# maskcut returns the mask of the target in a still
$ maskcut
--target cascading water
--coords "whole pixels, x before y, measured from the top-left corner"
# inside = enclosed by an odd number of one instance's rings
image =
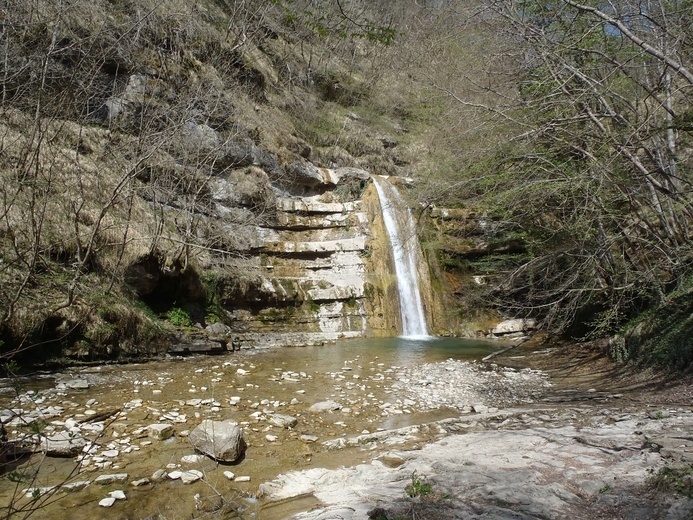
[[[389,238],[393,254],[400,304],[402,327],[402,336],[406,337],[421,338],[429,337],[424,309],[421,296],[417,266],[423,264],[423,259],[416,234],[415,223],[408,207],[397,190],[391,183],[373,176],[373,180],[379,197],[384,222]]]

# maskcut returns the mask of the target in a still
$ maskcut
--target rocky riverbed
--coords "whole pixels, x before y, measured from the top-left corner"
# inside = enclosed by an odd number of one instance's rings
[[[300,519],[372,518],[478,518],[690,518],[693,502],[656,481],[665,467],[680,473],[693,461],[693,416],[689,393],[680,403],[631,402],[636,390],[619,391],[608,379],[601,387],[585,387],[586,380],[573,389],[559,373],[526,368],[527,360],[515,359],[491,364],[465,359],[441,359],[430,355],[402,357],[401,351],[374,351],[349,344],[348,348],[333,346],[237,354],[231,358],[186,358],[125,367],[96,367],[20,382],[6,382],[0,415],[10,438],[40,453],[13,464],[0,483],[1,500],[17,511],[40,507],[46,518],[73,518],[77,511],[98,518],[177,518],[206,516],[279,519],[295,515]],[[240,459],[230,464],[201,454],[190,441],[190,431],[212,421],[233,420],[241,428],[247,448]],[[682,474],[677,482],[690,491],[690,477]]]

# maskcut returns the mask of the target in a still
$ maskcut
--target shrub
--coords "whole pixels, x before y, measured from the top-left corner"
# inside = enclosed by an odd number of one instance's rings
[[[179,327],[188,327],[192,326],[192,321],[188,312],[183,309],[178,307],[174,307],[167,312],[166,316],[169,322],[173,325]]]

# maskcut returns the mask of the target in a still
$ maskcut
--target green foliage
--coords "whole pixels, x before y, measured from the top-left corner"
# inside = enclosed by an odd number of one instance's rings
[[[11,482],[18,483],[22,482],[26,477],[21,473],[15,470],[12,470],[4,475],[4,478]]]
[[[179,327],[188,327],[192,326],[192,321],[188,312],[183,309],[178,307],[174,307],[167,312],[166,316],[169,322],[173,325]]]
[[[675,493],[683,495],[689,498],[693,498],[693,465],[686,463],[678,463],[663,467],[655,474],[648,478],[647,483],[648,487],[656,491],[664,493]]]
[[[47,425],[48,425],[47,421],[43,419],[39,419],[31,423],[30,427],[30,431],[34,434],[41,434],[44,430]]]
[[[608,484],[605,485],[599,489],[599,493],[602,494],[607,493],[612,490],[612,487]]]
[[[431,496],[433,493],[433,488],[426,478],[418,476],[416,471],[414,471],[411,476],[411,481],[405,488],[406,495],[411,498],[425,498]]]
[[[659,366],[666,369],[685,370],[693,365],[693,290],[690,286],[690,278],[687,278],[682,288],[671,293],[664,302],[656,305],[632,319],[623,329],[622,333],[612,344],[610,354],[617,362],[633,362]]]
[[[9,377],[8,378],[16,376],[20,369],[19,363],[16,360],[12,359],[2,364],[2,368],[5,374],[5,377]]]

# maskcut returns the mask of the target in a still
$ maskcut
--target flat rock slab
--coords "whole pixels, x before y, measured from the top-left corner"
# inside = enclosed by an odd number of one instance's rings
[[[267,417],[267,422],[272,425],[282,428],[294,428],[297,424],[297,418],[292,416],[279,414],[272,414]]]
[[[313,413],[317,413],[333,411],[337,411],[341,409],[343,405],[331,400],[320,402],[314,404],[310,407],[308,411]]]
[[[76,436],[66,432],[60,432],[42,439],[41,444],[41,450],[45,452],[47,456],[60,457],[70,457],[78,455],[89,442],[80,436]]]
[[[647,480],[669,461],[643,443],[643,439],[658,432],[689,431],[693,428],[693,413],[688,412],[670,420],[649,421],[644,415],[610,424],[595,416],[588,427],[531,428],[518,431],[489,430],[449,436],[415,451],[392,452],[402,463],[398,465],[388,465],[379,460],[349,468],[330,470],[319,468],[288,473],[260,486],[260,494],[270,502],[313,494],[324,506],[295,516],[295,520],[313,520],[337,518],[345,520],[366,518],[375,505],[384,508],[392,518],[404,517],[413,502],[404,498],[404,489],[414,474],[430,483],[434,493],[450,496],[440,501],[419,501],[421,517],[443,520],[456,518],[505,520],[551,518],[666,518],[670,520],[689,520],[693,505],[693,500],[680,495],[647,493]],[[337,510],[341,516],[332,515]]]
[[[128,477],[128,473],[119,473],[117,474],[107,474],[98,476],[94,481],[95,484],[105,485],[117,482],[123,482],[127,481]]]

